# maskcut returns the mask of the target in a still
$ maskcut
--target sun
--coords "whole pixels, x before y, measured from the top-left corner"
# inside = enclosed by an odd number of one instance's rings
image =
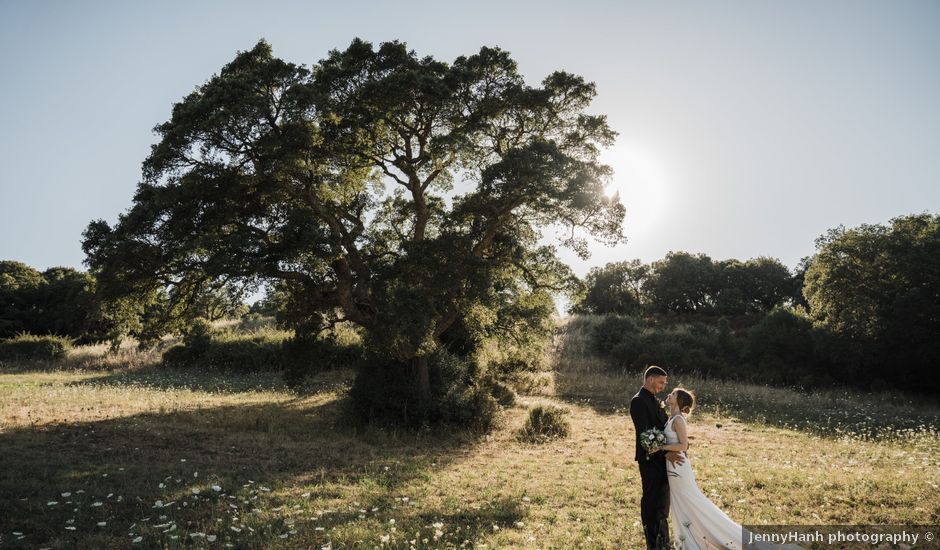
[[[632,145],[617,145],[600,153],[600,160],[613,168],[614,174],[607,187],[608,195],[613,196],[616,192],[627,209],[624,223],[626,234],[633,237],[643,235],[654,229],[664,214],[667,198],[667,175],[663,164],[655,152]]]

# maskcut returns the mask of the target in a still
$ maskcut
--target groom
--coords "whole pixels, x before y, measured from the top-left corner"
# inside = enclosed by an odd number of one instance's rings
[[[655,395],[663,391],[667,380],[667,373],[659,366],[650,366],[645,370],[643,386],[631,400],[630,413],[636,432],[636,458],[638,462],[642,483],[641,515],[647,550],[661,550],[671,548],[668,524],[668,518],[670,502],[669,488],[666,470],[666,460],[681,465],[684,461],[681,453],[656,451],[649,458],[640,443],[640,435],[643,431],[653,428],[663,430],[667,421],[666,412]]]

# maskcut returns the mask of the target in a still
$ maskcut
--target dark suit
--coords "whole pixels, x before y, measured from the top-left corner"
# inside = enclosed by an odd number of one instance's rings
[[[642,388],[631,400],[630,411],[636,433],[636,458],[638,462],[642,483],[641,517],[648,550],[659,550],[671,547],[668,525],[668,518],[670,502],[669,488],[666,470],[665,452],[656,452],[648,460],[646,450],[641,446],[639,436],[643,431],[653,428],[664,429],[667,419],[664,409],[660,407],[658,399],[648,389]]]

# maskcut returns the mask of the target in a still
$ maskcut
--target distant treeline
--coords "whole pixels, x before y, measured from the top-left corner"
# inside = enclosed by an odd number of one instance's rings
[[[11,338],[17,334],[52,335],[67,337],[81,344],[118,339],[126,332],[128,326],[136,329],[135,336],[144,337],[149,336],[143,327],[156,326],[169,332],[181,327],[156,322],[148,317],[164,315],[161,305],[168,303],[172,290],[154,295],[150,303],[130,304],[110,301],[99,296],[94,275],[67,267],[53,267],[41,272],[21,262],[6,260],[0,262],[0,339]],[[218,288],[206,287],[194,293],[189,305],[194,317],[210,320],[240,316],[249,310],[241,301],[239,293],[223,285]],[[162,334],[153,329],[155,337]]]
[[[940,217],[923,214],[896,218],[888,224],[834,229],[816,240],[816,254],[803,260],[794,273],[772,258],[714,261],[706,255],[675,252],[649,265],[634,261],[613,263],[592,270],[587,276],[584,293],[574,301],[571,312],[606,316],[578,321],[589,325],[596,353],[609,357],[614,365],[634,370],[652,363],[708,375],[808,386],[827,384],[855,385],[874,389],[888,387],[940,394]]]

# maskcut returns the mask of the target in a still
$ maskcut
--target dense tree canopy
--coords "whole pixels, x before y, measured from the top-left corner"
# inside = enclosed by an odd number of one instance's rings
[[[530,295],[569,288],[574,279],[550,247],[537,244],[542,230],[554,224],[568,229],[563,244],[587,255],[586,243],[576,228],[608,244],[620,240],[624,207],[603,194],[609,168],[597,162],[598,148],[610,144],[614,136],[603,117],[584,112],[595,93],[594,85],[566,72],[551,73],[538,87],[527,86],[507,52],[489,47],[449,63],[418,56],[399,42],[372,45],[359,39],[308,69],[276,58],[265,41],[244,52],[173,108],[171,120],[156,127],[160,139],[147,159],[132,208],[113,226],[99,220],[88,225],[83,246],[104,293],[114,298],[172,287],[174,304],[184,303],[207,284],[255,284],[273,281],[288,292],[289,317],[298,331],[314,332],[341,320],[362,326],[372,346],[403,362],[415,361],[418,384],[427,390],[427,373],[420,360],[435,349],[444,333],[463,315],[525,302]]]
[[[18,332],[29,330],[37,314],[37,308],[35,304],[36,295],[44,282],[42,274],[38,271],[20,262],[5,260],[0,262],[0,337],[8,337]]]
[[[9,338],[20,332],[42,335],[61,335],[86,341],[94,341],[106,338],[110,329],[109,323],[102,315],[100,304],[95,295],[95,281],[91,275],[68,267],[53,267],[41,272],[22,263],[13,261],[0,261],[0,338]]]
[[[618,314],[633,314],[640,313],[646,301],[643,291],[643,287],[650,274],[650,266],[635,259],[631,261],[613,262],[601,267],[591,268],[584,281],[584,294],[572,307],[573,313]]]
[[[922,214],[896,218],[888,225],[863,225],[853,229],[836,228],[817,240],[817,252],[806,269],[804,292],[810,307],[810,313],[817,325],[851,343],[851,347],[838,349],[846,357],[853,351],[859,356],[859,368],[876,371],[863,374],[884,380],[899,375],[922,389],[940,391],[936,367],[940,364],[940,253],[940,216]]]

